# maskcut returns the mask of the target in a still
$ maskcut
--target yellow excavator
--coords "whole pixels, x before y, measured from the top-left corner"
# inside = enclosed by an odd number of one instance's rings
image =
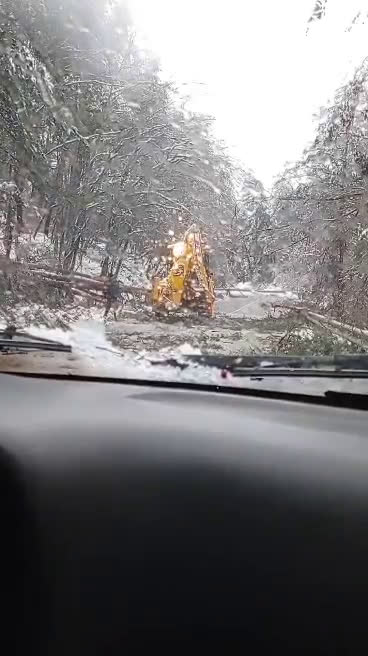
[[[213,316],[215,299],[214,284],[214,279],[209,267],[209,248],[197,227],[193,225],[186,232],[183,239],[168,246],[169,254],[169,267],[168,275],[164,278],[154,277],[152,283],[152,305],[154,310],[158,312],[168,312],[188,309]]]

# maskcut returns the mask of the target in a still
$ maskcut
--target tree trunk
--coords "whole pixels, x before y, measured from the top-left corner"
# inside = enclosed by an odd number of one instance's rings
[[[7,210],[6,219],[4,233],[4,243],[6,258],[10,260],[10,255],[11,251],[13,236],[13,212],[12,199],[10,196]]]

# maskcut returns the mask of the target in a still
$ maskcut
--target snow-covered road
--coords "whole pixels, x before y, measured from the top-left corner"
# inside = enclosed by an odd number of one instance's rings
[[[286,329],[285,320],[279,317],[280,311],[273,306],[295,302],[296,297],[289,292],[284,292],[276,288],[258,291],[244,284],[229,295],[224,293],[216,302],[216,312],[214,318],[193,316],[189,314],[175,315],[160,319],[142,303],[139,309],[129,302],[118,310],[118,321],[114,320],[111,312],[108,321],[104,322],[104,307],[100,305],[87,307],[83,298],[74,299],[73,305],[57,309],[33,304],[25,304],[14,307],[8,319],[19,327],[31,328],[37,325],[52,327],[73,328],[81,321],[93,322],[97,328],[97,332],[105,334],[115,347],[124,352],[143,353],[141,352],[175,351],[179,348],[198,350],[203,353],[215,353],[231,355],[241,355],[259,353],[275,353],[277,346]],[[66,337],[64,332],[64,338],[60,334],[59,339],[64,342]]]
[[[284,321],[279,319],[280,313],[274,306],[293,304],[297,299],[296,295],[282,290],[275,287],[260,291],[254,290],[249,284],[238,285],[239,290],[223,296],[217,300],[215,309],[216,313],[214,318],[185,316],[181,318],[175,317],[159,320],[153,314],[121,312],[119,316],[120,320],[116,322],[108,322],[107,329],[108,336],[118,348],[130,351],[141,351],[174,350],[186,343],[193,349],[198,349],[203,353],[220,353],[230,355],[239,355],[275,352],[276,346],[285,331]]]

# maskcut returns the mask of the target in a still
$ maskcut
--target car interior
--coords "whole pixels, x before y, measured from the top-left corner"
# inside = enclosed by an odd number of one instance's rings
[[[365,653],[367,634],[364,595],[367,591],[368,515],[368,464],[367,421],[365,411],[213,391],[195,391],[167,385],[97,382],[1,374],[1,411],[0,466],[3,569],[2,590],[5,603],[1,653],[36,653],[41,656],[130,653],[128,646],[149,639],[151,645],[175,636],[180,641],[202,639],[200,645],[238,644],[247,649],[286,653],[333,654]]]

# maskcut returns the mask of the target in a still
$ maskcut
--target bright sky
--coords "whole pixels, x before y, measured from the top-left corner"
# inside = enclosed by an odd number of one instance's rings
[[[368,0],[327,0],[327,12],[325,18],[312,24],[306,36],[307,22],[316,0],[128,0],[138,33],[144,46],[159,56],[165,77],[173,80],[192,96],[192,107],[212,114],[216,119],[216,134],[228,144],[232,154],[255,171],[256,175],[268,186],[272,183],[272,178],[282,170],[285,163],[297,159],[313,136],[313,116],[333,95],[336,88],[351,75],[354,68],[368,53],[368,26],[357,25],[349,32],[345,31],[360,8],[368,12]]]

